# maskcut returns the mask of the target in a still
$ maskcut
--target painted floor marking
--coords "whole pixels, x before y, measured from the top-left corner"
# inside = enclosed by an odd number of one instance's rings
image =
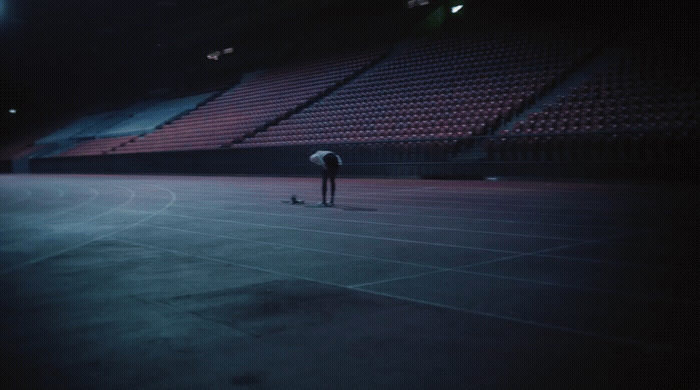
[[[527,325],[540,328],[599,339],[624,343],[642,347],[653,350],[662,350],[669,351],[674,349],[669,345],[652,343],[642,341],[635,339],[602,334],[597,332],[587,331],[575,328],[540,322],[475,310],[419,299],[354,287],[281,272],[274,271],[258,267],[233,262],[207,256],[199,255],[161,247],[122,240],[118,240],[138,246],[174,253],[243,268],[285,277],[308,281],[339,288],[352,290],[361,292],[429,306],[439,308],[460,312]]]
[[[181,218],[196,219],[236,224],[240,225],[253,226],[275,229],[290,230],[314,233],[322,234],[343,236],[386,241],[407,243],[452,248],[476,250],[500,253],[520,254],[522,252],[507,250],[484,248],[453,244],[440,243],[424,241],[385,237],[339,232],[323,230],[302,228],[298,228],[286,226],[273,225],[243,221],[220,219],[181,215],[167,212],[166,216],[172,216]]]
[[[576,241],[577,239],[566,237],[561,237],[540,235],[485,231],[481,230],[465,229],[443,227],[420,225],[403,224],[362,220],[334,218],[326,218],[317,216],[294,214],[273,213],[250,210],[237,210],[214,208],[207,208],[192,206],[173,205],[174,208],[184,208],[202,210],[218,211],[236,213],[255,214],[282,217],[286,217],[306,219],[311,219],[327,221],[377,225],[406,228],[412,228],[432,230],[450,231],[468,233],[511,236],[520,237],[535,238],[552,239],[568,241]],[[167,215],[174,215],[171,212]]]
[[[451,272],[461,273],[521,282],[584,291],[597,292],[624,296],[640,300],[653,300],[664,301],[665,297],[660,296],[632,294],[622,291],[566,284],[534,279],[523,278],[466,270],[470,265],[455,267],[442,267],[426,264],[386,259],[377,257],[352,254],[334,251],[330,251],[313,248],[289,245],[265,241],[245,239],[236,237],[163,226],[147,224],[139,224],[145,226],[213,237],[230,239],[237,241],[254,243],[277,247],[324,253],[360,259],[370,261],[377,261],[430,269],[429,271],[387,279],[353,285],[349,287],[364,287],[372,285],[410,279],[438,273]],[[519,255],[500,258],[495,260],[504,261],[523,256],[534,255],[544,251],[559,249],[555,247],[533,252],[523,253]],[[130,241],[120,239],[119,241],[128,242]],[[571,245],[564,246],[569,248]],[[481,264],[486,262],[474,263]]]
[[[302,191],[294,189],[281,190],[277,188],[261,187],[261,191],[251,191],[244,189],[233,189],[226,191],[195,191],[184,189],[185,194],[200,197],[203,195],[213,195],[220,198],[223,193],[224,197],[235,198],[249,198],[253,195],[269,197],[272,196],[288,197],[293,193],[299,196],[310,197],[321,197],[316,192],[312,192],[308,190]],[[528,208],[560,209],[564,208],[583,212],[596,210],[599,208],[580,207],[581,202],[568,200],[565,200],[566,204],[551,205],[555,202],[560,202],[564,201],[560,199],[554,200],[544,200],[538,199],[532,201],[539,204],[515,203],[509,200],[506,204],[513,207]],[[414,200],[406,197],[392,196],[386,195],[372,198],[361,193],[359,194],[348,191],[338,191],[336,192],[337,198],[349,199],[384,200],[394,200],[403,202]],[[483,199],[487,201],[492,201],[493,197],[473,197],[465,196],[461,193],[456,193],[451,199],[460,198],[457,200],[437,200],[433,197],[427,195],[428,199],[417,199],[423,203],[450,204],[459,204],[471,199]],[[487,203],[475,201],[470,203],[480,206],[503,206],[505,203]],[[523,199],[518,199],[517,202],[523,202]],[[598,204],[602,207],[606,204]],[[441,207],[431,207],[439,209]]]
[[[82,243],[71,246],[54,252],[48,255],[41,256],[9,267],[0,271],[0,275],[6,275],[27,266],[38,263],[61,254],[83,247],[91,243],[111,236],[117,233],[144,222],[163,212],[175,202],[177,196],[173,192],[166,188],[154,186],[155,187],[166,191],[170,193],[171,197],[170,201],[165,206],[158,210],[134,223],[128,225],[120,228],[112,232],[98,236]]]

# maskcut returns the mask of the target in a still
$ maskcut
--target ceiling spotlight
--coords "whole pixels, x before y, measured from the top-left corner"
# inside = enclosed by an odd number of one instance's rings
[[[11,114],[15,114],[17,113],[16,109],[9,109],[9,113]]]
[[[451,11],[453,14],[456,13],[463,8],[463,5],[457,5],[452,7],[451,6]]]
[[[218,60],[220,56],[233,53],[234,49],[231,47],[229,47],[222,50],[218,50],[207,55],[207,58],[211,60]]]
[[[429,0],[408,0],[407,3],[408,8],[412,8],[418,6],[424,6],[428,4],[429,4]]]

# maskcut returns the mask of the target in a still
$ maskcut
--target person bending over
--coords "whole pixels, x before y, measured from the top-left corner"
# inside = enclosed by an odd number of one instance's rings
[[[326,202],[327,186],[327,181],[330,180],[331,188],[330,206],[334,206],[334,198],[336,186],[335,185],[335,180],[339,167],[342,163],[340,156],[330,151],[326,151],[318,150],[308,158],[310,161],[318,165],[322,168],[322,201],[320,205],[329,206]]]

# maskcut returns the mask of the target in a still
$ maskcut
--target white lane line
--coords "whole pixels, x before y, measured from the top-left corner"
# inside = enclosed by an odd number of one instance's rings
[[[88,187],[89,191],[90,189],[91,194],[90,198],[82,202],[76,204],[67,208],[61,210],[51,215],[52,217],[55,216],[71,212],[71,211],[83,206],[83,205],[88,204],[92,202],[100,195],[99,191],[91,187]]]
[[[422,187],[428,184],[445,193],[454,192],[455,188],[461,188],[458,193],[463,193],[462,189],[476,190],[488,195],[498,192],[524,192],[549,193],[560,192],[578,194],[585,192],[600,194],[602,190],[608,195],[627,195],[631,192],[638,193],[652,193],[648,188],[641,186],[619,185],[590,185],[578,183],[542,183],[503,181],[496,183],[489,182],[455,181],[446,186],[445,181],[405,179],[356,179],[339,177],[339,184],[343,182],[343,188],[383,191],[394,188],[404,188],[408,186]],[[190,183],[194,181],[206,183],[225,190],[230,190],[231,186],[242,186],[263,188],[289,186],[289,188],[297,188],[301,185],[307,185],[316,188],[320,179],[316,176],[301,177],[291,179],[287,177],[249,177],[209,176],[205,178],[198,176],[120,175],[98,175],[76,174],[68,175],[37,175],[36,178],[49,178],[62,179],[66,177],[86,179],[98,178],[131,182],[135,180],[163,181],[171,184],[180,183],[183,189],[191,187]],[[525,188],[523,184],[529,186],[538,185],[538,188]],[[561,188],[575,186],[575,189]],[[510,187],[516,184],[520,187]]]
[[[494,197],[506,197],[510,199],[540,201],[543,197],[563,201],[572,201],[580,199],[585,203],[595,203],[603,201],[602,197],[621,196],[629,195],[630,191],[615,191],[611,188],[585,189],[576,190],[566,194],[561,194],[554,190],[543,185],[540,189],[535,189],[532,194],[505,194],[497,187],[478,189],[471,187],[447,186],[436,188],[422,187],[420,183],[401,183],[401,185],[392,185],[392,183],[380,183],[375,186],[358,186],[349,184],[344,180],[337,180],[337,188],[347,193],[360,194],[374,194],[379,195],[409,193],[419,193],[424,194],[419,196],[442,197],[453,197],[457,195],[472,196],[487,199]],[[320,181],[301,181],[295,182],[285,182],[281,181],[267,182],[232,182],[224,184],[204,182],[194,189],[187,184],[182,184],[177,190],[183,190],[185,194],[194,192],[203,193],[227,193],[239,191],[259,192],[266,191],[278,192],[294,190],[302,192],[320,193]],[[586,199],[586,193],[595,197]],[[639,194],[645,195],[645,191]]]
[[[586,209],[572,210],[569,207],[562,207],[554,206],[554,208],[571,210],[569,213],[558,213],[531,211],[519,211],[499,210],[488,209],[488,206],[518,208],[523,206],[511,204],[506,202],[484,204],[486,203],[474,204],[474,206],[484,206],[484,208],[466,207],[467,208],[412,205],[406,203],[411,199],[397,198],[397,203],[386,203],[366,201],[346,201],[350,199],[372,200],[364,197],[342,196],[337,193],[336,198],[337,203],[341,203],[346,202],[351,205],[356,205],[377,207],[409,209],[432,210],[442,210],[450,213],[461,212],[479,212],[493,214],[506,214],[529,215],[570,218],[572,214],[578,215],[589,216],[591,211],[595,211],[599,209]],[[238,199],[251,199],[250,195],[240,194],[229,194],[229,196],[212,200],[204,199],[197,197],[191,200],[197,202],[206,201],[225,202],[229,199],[233,200]],[[270,199],[271,201],[279,199],[287,199],[289,194],[282,195],[278,198],[272,198],[268,192],[263,199]],[[386,197],[374,198],[378,201],[387,201]],[[467,203],[463,202],[455,201],[450,203]],[[530,208],[536,208],[539,206],[526,206]],[[434,203],[430,201],[423,201],[423,203]],[[251,195],[262,195],[259,192]],[[294,193],[299,196],[301,193]],[[305,197],[309,196],[301,194]]]
[[[423,192],[431,196],[472,195],[487,198],[491,196],[507,196],[522,200],[524,196],[535,201],[534,197],[546,196],[561,200],[561,191],[550,187],[545,187],[526,190],[534,194],[505,194],[501,192],[513,190],[502,186],[479,187],[472,185],[466,186],[452,185],[425,187],[421,181],[401,181],[401,183],[384,182],[373,186],[363,185],[356,185],[346,179],[338,180],[338,187],[345,192],[358,192],[384,195],[388,193],[405,192]],[[278,191],[297,190],[315,191],[319,186],[319,179],[303,180],[292,182],[282,180],[270,181],[261,184],[257,177],[255,182],[231,182],[226,185],[219,183],[206,187],[209,191],[226,192],[231,192],[233,185],[240,186],[234,189],[254,190],[258,189],[267,190],[274,189]],[[616,196],[629,194],[629,190],[614,188],[607,188],[583,188],[576,190],[565,191],[569,194],[589,193],[596,195]],[[584,203],[597,203],[601,201],[588,199],[580,199]],[[611,191],[617,189],[616,193]]]
[[[575,243],[562,245],[554,247],[548,248],[543,249],[524,254],[521,254],[500,258],[474,263],[468,265],[457,267],[463,269],[483,265],[506,261],[521,257],[534,255],[538,255],[552,251],[557,250],[570,248],[587,244],[597,243],[612,239],[618,238],[623,235],[608,237],[602,239],[592,240],[587,240]]]
[[[528,325],[539,328],[557,331],[569,334],[573,334],[597,339],[617,342],[636,346],[651,350],[672,351],[673,347],[667,344],[654,343],[626,337],[616,336],[564,326],[529,320],[487,312],[476,310],[409,297],[361,288],[354,288],[353,290],[415,303],[471,314],[479,316],[497,319],[520,324]]]
[[[375,192],[367,192],[353,193],[353,195],[358,196],[376,195],[385,196],[388,194],[393,194],[403,192],[416,192],[434,189],[437,189],[437,187],[418,187],[414,188],[406,188],[394,189],[396,188],[387,189],[384,191],[380,191],[375,188],[365,190],[372,191],[377,191]]]
[[[381,296],[418,304],[460,312],[522,324],[544,329],[553,330],[565,333],[635,345],[656,350],[672,350],[672,346],[646,342],[630,338],[607,335],[601,333],[552,324],[529,320],[471,309],[393,294],[339,284],[307,277],[281,272],[220,259],[152,245],[123,240],[117,240],[133,245],[182,255],[197,258],[208,261],[215,262],[285,277],[313,282],[329,286]]]
[[[231,236],[211,233],[201,232],[185,229],[148,224],[141,224],[139,225],[149,227],[186,233],[202,235],[212,237],[228,239],[236,241],[259,244],[281,248],[292,249],[314,252],[354,258],[365,260],[379,261],[384,262],[437,270],[444,271],[452,269],[426,264],[380,258],[380,257],[352,254],[335,251],[324,250],[316,248],[299,246],[283,244],[265,241],[247,239]]]
[[[130,193],[129,198],[124,202],[114,207],[112,207],[101,213],[85,219],[79,221],[73,222],[68,223],[72,225],[77,225],[86,223],[94,220],[108,214],[118,211],[123,207],[132,202],[135,197],[135,192],[128,188],[119,186],[115,186],[115,187],[124,189]],[[49,218],[35,218],[30,220],[19,223],[26,225],[30,225],[40,223],[41,220],[45,221]],[[48,232],[40,233],[39,236],[48,236],[60,234],[57,230],[53,232]],[[82,217],[86,217],[82,214],[78,214],[68,210],[67,213],[72,215],[76,215]],[[36,237],[28,237],[28,239],[32,239]],[[57,214],[59,215],[64,213],[62,212]],[[99,194],[99,190],[97,193]],[[52,217],[56,215],[52,215]]]
[[[352,285],[348,286],[350,288],[363,288],[368,286],[372,286],[380,284],[384,284],[399,281],[414,279],[434,274],[452,272],[457,270],[457,268],[448,268],[450,269],[445,269],[429,271],[416,274],[408,275],[369,282]]]
[[[5,206],[13,205],[19,203],[20,203],[30,198],[33,194],[32,190],[25,188],[21,189],[24,194],[23,196],[5,204]]]
[[[299,231],[322,234],[343,236],[384,241],[399,242],[424,245],[443,247],[476,250],[500,253],[520,254],[523,252],[469,246],[453,244],[440,243],[425,241],[375,236],[357,234],[322,230],[273,225],[243,221],[210,218],[182,215],[171,213],[165,215],[181,218],[195,219],[236,224],[240,225],[253,226],[275,229]],[[153,227],[158,225],[149,225]]]
[[[371,282],[353,286],[354,287],[362,287],[416,278],[432,274],[447,272],[459,272],[471,274],[489,276],[513,280],[517,280],[530,283],[547,284],[558,287],[567,288],[587,289],[584,287],[574,286],[547,282],[530,279],[515,278],[499,275],[488,274],[477,272],[467,270],[472,267],[506,261],[528,256],[541,255],[551,251],[570,248],[587,244],[597,243],[627,236],[626,234],[594,240],[588,240],[539,250],[526,253],[522,253],[504,257],[470,264],[443,270],[436,270],[428,272]],[[623,292],[612,290],[592,289],[592,291],[620,294],[641,300],[646,299],[663,300],[667,298],[652,295],[643,297],[639,295],[629,294]],[[575,257],[567,259],[576,261]],[[637,267],[630,265],[631,269]]]
[[[586,242],[581,242],[579,243],[569,244],[552,248],[524,253],[520,253],[510,256],[494,259],[457,267],[441,270],[437,270],[429,272],[412,275],[408,275],[394,278],[370,282],[353,286],[354,287],[364,287],[372,285],[375,285],[416,278],[432,274],[444,272],[456,272],[465,270],[465,268],[472,267],[478,265],[489,264],[513,259],[537,254],[541,252],[563,248],[567,248],[583,244]],[[467,271],[466,273],[471,273]]]
[[[403,212],[389,212],[376,210],[371,212],[372,215],[385,215],[409,217],[420,217],[440,219],[490,222],[515,224],[537,225],[567,227],[596,228],[614,230],[620,230],[614,226],[600,225],[564,224],[560,223],[553,223],[537,221],[519,220],[507,220],[482,218],[462,217],[451,215],[438,215],[422,213],[418,214]],[[281,203],[271,203],[229,202],[223,202],[225,203],[237,206],[259,206],[267,208],[271,207],[288,209],[289,206]],[[222,203],[222,200],[213,200],[199,199],[195,202],[200,203],[208,202]],[[193,206],[187,206],[180,204],[173,207],[179,207],[200,208]],[[231,209],[220,209],[228,211],[238,211]],[[201,208],[204,209],[219,210],[214,208]],[[364,205],[373,205],[368,203]]]
[[[524,199],[508,200],[498,203],[493,203],[494,196],[488,197],[474,197],[466,196],[458,193],[451,197],[452,200],[439,200],[435,197],[425,196],[419,199],[415,199],[405,196],[391,196],[391,193],[376,193],[379,197],[367,197],[375,193],[357,193],[337,190],[336,194],[344,199],[353,199],[395,201],[405,202],[408,201],[419,201],[423,203],[442,204],[446,205],[453,204],[462,204],[471,199],[471,203],[480,206],[500,206],[507,205],[512,207],[525,208],[550,209],[566,209],[583,212],[596,210],[599,208],[583,207],[580,206],[582,202],[566,200],[549,200],[535,199],[528,203],[522,203]],[[185,194],[200,197],[204,195],[209,196],[218,196],[222,194],[228,197],[235,197],[237,198],[266,195],[265,196],[277,195],[281,197],[288,197],[293,193],[307,197],[312,197],[317,195],[315,192],[311,193],[311,191],[285,190],[266,188],[261,188],[260,192],[241,189],[235,189],[231,191],[189,191],[185,190]],[[569,202],[565,204],[552,204],[563,201]],[[476,201],[473,199],[482,199]],[[601,207],[606,204],[600,204]]]
[[[352,285],[348,287],[355,288],[361,288],[380,284],[384,284],[393,282],[419,278],[425,276],[442,273],[451,272],[485,277],[529,284],[546,286],[579,291],[621,296],[639,301],[650,302],[650,301],[659,302],[675,302],[676,300],[660,294],[646,294],[632,293],[624,291],[586,286],[569,284],[535,279],[518,277],[465,270],[463,266],[445,270],[438,270],[400,277]]]
[[[89,222],[108,214],[118,211],[125,206],[132,202],[136,195],[134,191],[128,188],[119,186],[114,186],[126,190],[130,193],[129,198],[124,202],[116,207],[110,209],[79,222],[77,223],[82,223]]]
[[[426,264],[386,259],[372,256],[367,256],[334,251],[330,251],[313,248],[281,244],[265,241],[246,239],[225,235],[201,232],[185,229],[154,225],[146,225],[142,225],[161,229],[201,235],[205,236],[229,239],[237,241],[253,243],[276,247],[330,254],[334,255],[361,259],[362,260],[383,262],[425,268],[430,271],[388,279],[353,285],[349,287],[364,287],[366,286],[416,278],[428,275],[446,272],[452,272],[490,277],[495,278],[550,286],[576,290],[589,291],[621,295],[626,296],[640,300],[664,300],[664,297],[634,295],[620,291],[615,290],[603,289],[545,281],[507,276],[466,270],[463,269],[469,266],[449,267],[442,267]],[[542,251],[539,251],[521,254],[522,256],[535,255]],[[501,261],[515,258],[519,256],[510,256],[503,258],[496,259]],[[549,248],[546,250],[553,250],[557,248]],[[119,240],[126,242],[126,240]]]
[[[559,192],[579,194],[583,191],[597,193],[611,188],[620,193],[628,193],[628,186],[582,186],[578,185],[579,189],[571,189],[553,188],[551,183],[533,183],[540,184],[540,188],[517,188],[507,187],[514,182],[484,183],[479,183],[472,181],[455,181],[456,185],[447,185],[443,182],[438,181],[401,179],[356,179],[338,177],[338,184],[353,190],[380,191],[399,189],[412,186],[431,191],[435,190],[443,192],[456,192],[456,186],[475,194],[490,194],[494,192],[523,192],[548,193]],[[228,189],[230,185],[242,185],[252,188],[266,188],[270,185],[278,187],[287,186],[287,187],[303,185],[318,186],[320,178],[313,176],[296,178],[292,181],[284,177],[275,177],[271,178],[263,177],[219,177],[231,180],[217,182],[216,186],[223,189]],[[429,183],[440,184],[429,187],[424,185]],[[633,188],[646,191],[643,187],[634,186]],[[532,181],[526,183],[533,185]],[[266,184],[260,184],[262,180]],[[364,184],[354,184],[359,182]],[[464,192],[459,189],[459,193]],[[474,192],[475,190],[484,192]]]
[[[138,221],[109,233],[104,234],[79,244],[74,245],[52,253],[48,255],[41,256],[9,267],[1,271],[0,270],[0,275],[6,275],[20,269],[30,265],[35,264],[56,256],[85,246],[96,241],[100,240],[147,221],[150,219],[163,212],[176,201],[176,194],[166,188],[150,185],[156,188],[169,192],[171,197],[170,201],[163,207]]]
[[[505,194],[499,194],[499,188],[485,189],[481,192],[474,192],[470,186],[460,190],[451,186],[441,187],[421,187],[416,183],[402,183],[401,187],[381,185],[370,187],[365,186],[343,185],[337,186],[345,193],[350,193],[354,195],[380,195],[384,197],[390,194],[395,194],[405,192],[423,192],[427,196],[440,198],[445,197],[463,196],[487,199],[491,199],[495,196],[502,196]],[[267,193],[271,191],[275,193],[290,191],[310,192],[317,193],[316,188],[319,186],[317,182],[302,181],[298,183],[276,182],[270,182],[263,184],[241,183],[231,183],[231,185],[240,185],[236,189],[228,186],[217,186],[201,187],[196,190],[192,190],[187,187],[182,187],[183,194],[193,193],[202,194],[216,194],[237,192],[260,193]],[[529,197],[531,201],[546,202],[540,197],[547,196],[554,200],[572,202],[570,198],[561,199],[561,195],[552,193],[558,191],[548,188],[533,190],[539,193],[537,198]],[[602,202],[588,199],[581,199],[581,202],[576,199],[575,203],[587,203],[597,204]],[[582,191],[593,192],[593,194],[600,194],[600,190],[583,190],[571,192],[579,195]],[[522,202],[523,194],[513,194],[509,196]],[[406,188],[413,184],[414,188]]]
[[[100,192],[92,187],[88,187],[92,195],[91,194],[90,198],[84,201],[60,210],[56,212],[46,216],[42,217],[37,217],[20,221],[18,222],[24,224],[29,224],[38,223],[38,221],[46,221],[51,218],[65,214],[70,213],[77,208],[81,207],[84,205],[92,202],[99,196]]]
[[[272,213],[266,212],[246,210],[236,210],[216,208],[208,208],[192,206],[174,205],[173,208],[185,208],[199,210],[205,210],[238,213],[264,215],[283,217],[289,217],[303,219],[309,219],[338,222],[361,224],[366,224],[407,228],[413,228],[429,230],[451,231],[455,232],[510,236],[532,238],[538,238],[576,241],[576,239],[565,237],[513,233],[488,231],[468,229],[464,229],[419,225],[403,224],[362,220],[332,218],[295,214]]]
[[[289,273],[276,271],[260,267],[234,262],[200,254],[196,254],[169,248],[165,248],[148,244],[126,240],[118,239],[110,239],[117,241],[146,248],[164,251],[187,256],[234,266],[238,267],[262,272],[285,277],[309,281],[332,286],[342,288],[347,288],[345,285],[324,281],[318,279],[291,274]]]

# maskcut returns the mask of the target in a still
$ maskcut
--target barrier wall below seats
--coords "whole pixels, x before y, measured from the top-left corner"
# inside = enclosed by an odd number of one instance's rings
[[[12,171],[12,161],[10,160],[0,160],[0,173],[11,173]]]
[[[698,161],[678,155],[674,159],[654,160],[635,160],[611,158],[609,154],[595,154],[588,152],[579,152],[595,158],[583,159],[533,159],[530,153],[530,158],[514,161],[506,161],[499,159],[471,158],[468,147],[466,153],[456,141],[433,142],[348,144],[289,146],[132,154],[38,158],[30,160],[30,171],[37,173],[102,173],[125,174],[191,174],[313,176],[318,175],[318,167],[308,161],[308,155],[319,149],[333,150],[341,156],[344,163],[340,173],[344,176],[363,177],[379,176],[384,177],[475,178],[494,176],[520,176],[562,178],[644,178],[682,180],[697,177]],[[572,155],[566,152],[554,154],[561,156]]]

